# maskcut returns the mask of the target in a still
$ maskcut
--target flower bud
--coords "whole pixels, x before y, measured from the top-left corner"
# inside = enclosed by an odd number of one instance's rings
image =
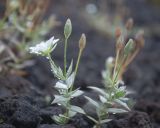
[[[115,34],[116,38],[119,38],[122,32],[121,33],[121,28],[117,27],[115,31]]]
[[[129,39],[129,40],[125,46],[124,50],[124,54],[127,55],[131,52],[133,51],[135,43],[134,45],[134,43],[133,39]]]
[[[117,50],[121,50],[124,46],[124,38],[121,34],[121,37],[120,35],[117,41],[116,46]]]
[[[114,58],[110,56],[110,57],[107,58],[105,63],[106,67],[108,70],[109,71],[111,71],[114,65],[115,58],[114,60]]]
[[[131,18],[129,19],[127,20],[129,21],[127,21],[125,26],[127,30],[131,30],[133,26],[133,19]]]
[[[20,1],[12,0],[10,1],[9,2],[9,6],[11,10],[16,10],[19,6],[20,3],[18,2]]]
[[[144,41],[145,43],[144,38],[144,32],[145,31],[141,30],[136,34],[135,39],[137,44],[140,48],[144,47]]]
[[[84,49],[86,44],[86,37],[84,33],[81,35],[81,37],[79,41],[79,47],[80,49]]]
[[[72,20],[68,19],[67,20],[64,27],[64,35],[67,40],[71,34],[72,30],[72,26],[71,21]]]

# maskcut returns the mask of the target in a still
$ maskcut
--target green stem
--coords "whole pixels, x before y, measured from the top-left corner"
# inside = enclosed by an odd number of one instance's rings
[[[125,55],[119,67],[118,68],[117,72],[115,78],[114,76],[113,84],[115,84],[115,82],[116,82],[120,72],[123,65],[123,64],[128,56],[129,55]]]
[[[75,76],[76,76],[78,69],[79,64],[82,53],[83,50],[81,49],[80,48],[77,61],[75,69]]]
[[[119,56],[120,51],[118,49],[116,56],[115,64],[114,69],[113,76],[115,76],[116,71],[118,62]]]
[[[80,63],[80,59],[82,54],[83,49],[80,49],[79,52],[77,61],[75,69],[74,73],[75,71],[75,77],[76,77],[78,69],[79,63]],[[74,81],[72,85],[73,86],[71,86],[69,91],[72,91],[73,89]],[[74,77],[74,79],[75,79],[75,78]]]
[[[67,38],[65,38],[65,42],[64,51],[64,75],[66,78],[66,71],[67,61],[66,57],[67,53]]]

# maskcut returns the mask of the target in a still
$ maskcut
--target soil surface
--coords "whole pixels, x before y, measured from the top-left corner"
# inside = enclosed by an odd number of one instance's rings
[[[106,128],[160,128],[160,74],[160,42],[159,44],[160,38],[158,27],[160,22],[159,12],[160,14],[160,4],[155,0],[151,1],[143,0],[139,0],[129,1],[125,0],[123,5],[129,10],[124,14],[124,18],[133,17],[136,28],[144,28],[146,33],[145,38],[146,42],[144,48],[129,67],[124,76],[124,79],[128,89],[134,92],[131,97],[135,102],[131,112],[119,115],[115,115],[113,121],[109,122],[101,127]],[[24,70],[28,75],[24,77],[13,75],[0,76],[0,128],[90,128],[93,126],[93,122],[92,122],[82,115],[78,114],[70,120],[68,124],[64,126],[58,125],[52,120],[52,116],[62,113],[63,109],[55,105],[51,105],[51,101],[54,99],[53,95],[56,93],[53,87],[56,80],[50,70],[49,65],[45,59],[41,57],[35,57],[35,65],[31,67],[26,67]],[[95,0],[94,1],[78,0],[76,2],[73,0],[64,1],[60,0],[53,0],[50,5],[50,7],[47,15],[56,14],[58,20],[63,24],[68,17],[72,20],[73,26],[73,34],[69,40],[68,61],[70,62],[72,58],[76,60],[78,51],[78,42],[80,35],[84,32],[87,37],[87,45],[84,51],[75,85],[85,91],[85,94],[94,97],[96,96],[92,91],[87,89],[88,85],[103,87],[101,80],[101,72],[104,68],[105,59],[110,56],[114,56],[114,45],[115,41],[114,37],[106,36],[106,34],[102,33],[91,27],[90,28],[88,23],[80,12],[84,11],[89,3],[94,3],[99,11],[104,3],[101,1],[99,2]],[[60,40],[56,50],[54,51],[53,56],[58,64],[62,65],[63,61],[63,40]],[[57,38],[63,39],[62,35],[63,33],[63,25],[62,25],[54,29],[48,36],[53,35]],[[83,107],[87,110],[86,102],[83,97],[73,100],[73,103]],[[103,9],[106,15],[110,12],[115,9],[115,1],[109,1],[108,3],[109,9]]]

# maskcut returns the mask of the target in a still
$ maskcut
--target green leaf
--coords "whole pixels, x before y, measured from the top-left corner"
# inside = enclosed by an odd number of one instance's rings
[[[86,115],[87,118],[91,120],[96,124],[98,124],[98,121],[92,117],[90,116],[88,116]]]
[[[124,107],[125,108],[130,111],[130,109],[126,103],[118,99],[115,99],[115,102],[120,105]]]
[[[67,78],[68,77],[70,76],[73,68],[73,60],[72,60],[66,74]]]
[[[59,78],[57,79],[65,80],[65,76],[64,78],[63,73],[61,69],[61,68],[56,66],[53,60],[50,59],[50,63],[52,71],[55,77]]]
[[[70,110],[78,113],[85,114],[84,110],[81,108],[77,106],[72,105],[70,109]]]
[[[63,89],[68,90],[68,86],[67,85],[63,83],[58,81],[55,86],[55,88],[59,89]]]
[[[68,121],[68,117],[65,116],[61,114],[58,115],[60,116],[55,115],[51,118],[58,124],[63,125],[67,123]]]
[[[62,96],[58,95],[54,95],[55,99],[53,100],[51,104],[59,103],[63,103],[67,101],[68,99]]]
[[[107,112],[112,113],[125,113],[129,111],[123,110],[125,109],[113,108],[109,108],[108,107]]]
[[[71,97],[74,97],[72,98],[77,97],[83,94],[84,92],[78,89],[74,91],[73,92],[71,95]]]
[[[73,85],[75,77],[75,73],[74,72],[67,78],[66,83],[69,89],[72,85]]]
[[[104,97],[100,95],[99,98],[102,103],[106,103],[107,101],[108,100]]]
[[[115,97],[118,98],[123,97],[127,94],[126,93],[125,91],[119,91],[115,93]]]
[[[77,112],[71,111],[69,111],[69,116],[70,118],[76,115]]]
[[[130,98],[121,97],[123,98],[118,98],[123,101],[128,101],[129,99]]]
[[[84,96],[87,100],[97,108],[99,108],[100,107],[98,103],[89,97],[88,96]]]
[[[92,89],[102,94],[102,95],[107,97],[108,99],[109,96],[104,90],[97,87],[89,86],[88,88]]]

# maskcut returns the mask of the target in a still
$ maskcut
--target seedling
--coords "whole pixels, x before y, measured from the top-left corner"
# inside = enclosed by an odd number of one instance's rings
[[[86,116],[90,119],[94,122],[95,122],[95,128],[101,128],[102,124],[111,121],[110,114],[122,113],[130,111],[130,109],[128,105],[127,106],[127,102],[129,99],[125,97],[128,93],[122,79],[122,76],[125,71],[127,67],[134,58],[140,49],[143,47],[144,43],[143,32],[141,31],[137,33],[135,39],[129,39],[125,45],[125,41],[127,40],[127,32],[125,35],[126,37],[124,37],[121,31],[121,29],[117,28],[115,34],[117,38],[116,47],[116,58],[110,57],[106,60],[106,64],[105,66],[106,68],[102,73],[104,88],[105,89],[103,89],[96,87],[90,86],[89,88],[93,89],[99,93],[99,101],[96,101],[86,96],[84,97],[96,108],[96,112],[98,120],[97,119],[90,116]],[[130,30],[133,24],[133,20],[128,20],[127,24],[126,25],[126,32]]]
[[[70,19],[68,19],[64,27],[64,34],[65,38],[64,47],[64,67],[62,71],[61,67],[56,65],[54,61],[51,57],[51,53],[56,47],[59,39],[54,39],[54,37],[53,37],[47,41],[43,42],[40,43],[33,47],[30,47],[30,52],[39,55],[46,57],[50,63],[52,71],[54,75],[58,80],[55,85],[55,87],[59,94],[53,96],[56,98],[53,100],[52,104],[56,104],[65,108],[65,113],[53,116],[53,119],[59,124],[64,124],[68,123],[69,119],[75,115],[77,113],[85,114],[84,110],[81,108],[77,106],[71,105],[71,99],[79,96],[83,94],[83,91],[82,91],[78,89],[73,90],[74,83],[78,68],[81,56],[82,53],[86,43],[86,38],[84,34],[83,33],[79,41],[79,52],[77,61],[74,71],[73,68],[73,62],[72,60],[68,69],[66,68],[67,62],[67,50],[68,38],[70,37],[72,30],[72,25]]]

